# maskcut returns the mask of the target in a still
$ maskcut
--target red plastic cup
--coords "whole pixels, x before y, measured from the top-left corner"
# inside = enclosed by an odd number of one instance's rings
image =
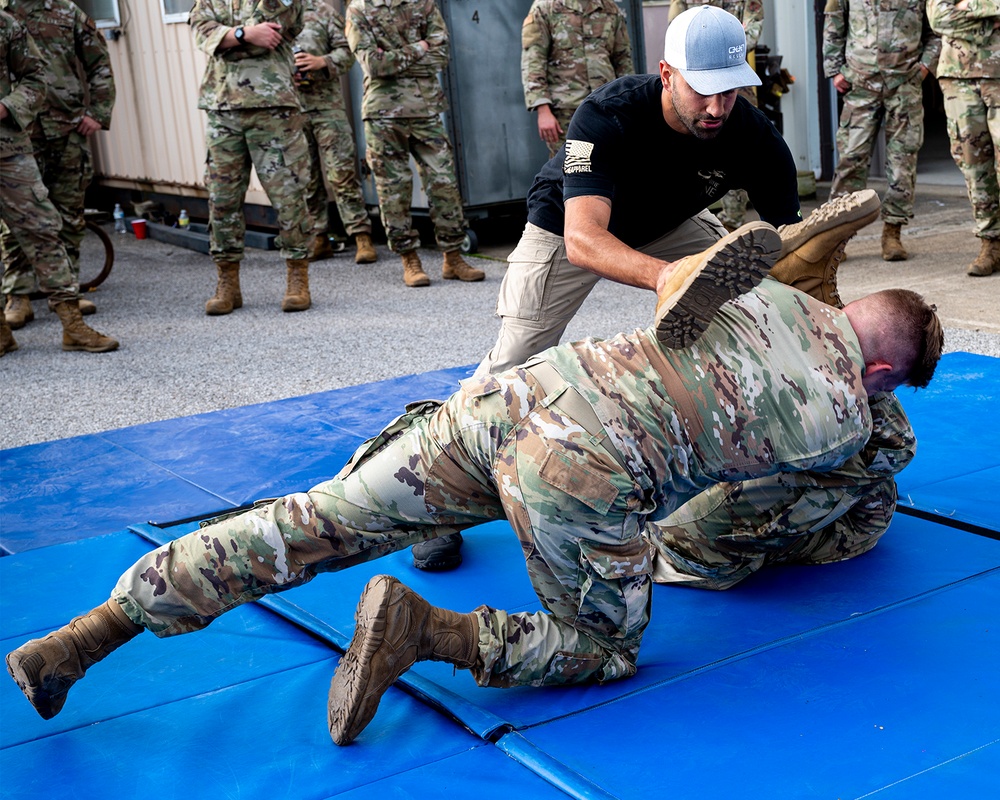
[[[131,222],[136,238],[141,240],[147,238],[147,229],[146,220],[142,219],[138,219]]]

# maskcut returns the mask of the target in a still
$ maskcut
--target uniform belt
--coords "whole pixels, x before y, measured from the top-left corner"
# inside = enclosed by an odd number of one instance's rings
[[[568,414],[592,436],[601,437],[601,446],[617,463],[626,474],[631,474],[591,404],[571,385],[566,381],[550,363],[543,361],[525,365],[526,372],[530,373],[545,396],[563,390],[551,404]]]

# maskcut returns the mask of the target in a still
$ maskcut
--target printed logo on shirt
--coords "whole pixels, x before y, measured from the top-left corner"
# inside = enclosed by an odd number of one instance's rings
[[[586,172],[591,172],[591,158],[594,147],[594,143],[577,140],[567,140],[566,146],[563,173],[568,174]]]
[[[726,176],[725,172],[720,170],[700,170],[698,176],[704,181],[706,196],[712,198],[716,198],[725,193],[721,191],[722,180],[723,182]]]

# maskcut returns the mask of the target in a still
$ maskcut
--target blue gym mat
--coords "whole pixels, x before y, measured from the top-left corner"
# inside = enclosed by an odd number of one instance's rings
[[[0,682],[0,797],[373,797],[582,797],[841,797],[930,798],[991,795],[1000,766],[1000,684],[995,680],[1000,566],[1000,530],[991,500],[1000,488],[997,444],[975,429],[978,414],[1000,396],[1000,359],[953,353],[944,358],[930,389],[900,395],[920,440],[917,459],[899,478],[902,510],[877,548],[861,558],[828,566],[771,568],[726,593],[658,586],[636,677],[604,686],[502,690],[478,688],[468,674],[437,663],[420,663],[387,693],[373,722],[350,748],[332,746],[326,728],[324,699],[341,647],[351,638],[356,600],[371,574],[396,574],[435,603],[464,612],[484,603],[511,610],[538,609],[517,542],[505,522],[469,530],[462,569],[438,575],[416,571],[407,551],[338,573],[227,614],[201,633],[161,640],[145,634],[97,666],[73,689],[65,709],[53,720],[41,721],[9,678]],[[120,573],[153,544],[196,528],[195,518],[315,484],[337,471],[355,447],[415,399],[446,396],[472,369],[464,367],[0,452],[0,545],[9,555],[0,559],[0,646],[6,652],[103,601]]]

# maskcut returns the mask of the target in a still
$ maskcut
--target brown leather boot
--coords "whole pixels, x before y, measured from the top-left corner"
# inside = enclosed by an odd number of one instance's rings
[[[781,249],[781,240],[776,230],[767,223],[754,220],[724,237],[704,252],[683,258],[676,262],[668,280],[659,289],[655,320],[656,338],[668,348],[676,349],[688,347],[698,339],[724,303],[751,290],[768,274]]]
[[[447,280],[456,279],[469,282],[482,281],[485,277],[485,272],[481,270],[471,267],[462,257],[459,251],[455,251],[445,252],[442,273],[442,277]]]
[[[325,233],[314,237],[309,249],[308,261],[312,262],[332,258],[336,252],[329,238]]]
[[[24,327],[28,323],[34,320],[34,315],[30,300],[26,295],[8,295],[4,311],[8,324],[12,330],[17,330]]]
[[[7,321],[3,310],[0,310],[0,358],[7,353],[20,349],[12,334],[11,329]]]
[[[70,689],[90,667],[133,638],[145,629],[129,620],[117,601],[109,600],[88,613],[78,617],[62,628],[40,639],[31,640],[7,655],[6,662],[9,673],[42,719],[50,719],[61,711]]]
[[[331,683],[328,704],[328,721],[331,737],[336,744],[345,745],[353,741],[370,722],[385,691],[416,662],[427,660],[443,661],[464,669],[471,669],[479,661],[479,627],[475,614],[460,614],[431,606],[427,601],[391,576],[379,575],[369,581],[361,597],[356,613],[356,628],[350,647],[342,658]]]
[[[881,242],[881,249],[882,259],[886,261],[899,261],[908,259],[908,254],[901,241],[901,224],[884,223]]]
[[[1000,239],[981,239],[981,248],[977,257],[968,268],[967,274],[971,276],[989,276],[995,272],[1000,273]]]
[[[212,316],[230,314],[233,310],[241,308],[243,303],[239,280],[240,262],[231,262],[221,261],[216,263],[218,278],[217,287],[214,295],[206,304],[206,314]]]
[[[424,271],[418,254],[416,250],[401,254],[401,258],[404,270],[404,283],[410,287],[417,287],[428,286],[431,282],[428,275]]]
[[[308,269],[308,260],[287,259],[287,285],[286,292],[281,305],[282,311],[287,312],[294,312],[308,310],[311,305],[311,297],[309,288]]]
[[[782,239],[782,254],[770,272],[771,277],[838,308],[843,306],[837,287],[837,271],[844,258],[846,244],[861,228],[878,218],[880,207],[878,196],[873,190],[864,190],[832,199],[813,211],[803,222],[784,226],[778,229]]]
[[[53,309],[58,316],[63,326],[62,350],[68,351],[105,352],[113,351],[119,347],[118,341],[102,334],[91,328],[84,322],[80,313],[77,300],[69,300],[58,304]]]
[[[377,253],[375,249],[370,235],[366,233],[358,233],[355,237],[356,252],[355,261],[358,264],[365,264],[377,262]]]

